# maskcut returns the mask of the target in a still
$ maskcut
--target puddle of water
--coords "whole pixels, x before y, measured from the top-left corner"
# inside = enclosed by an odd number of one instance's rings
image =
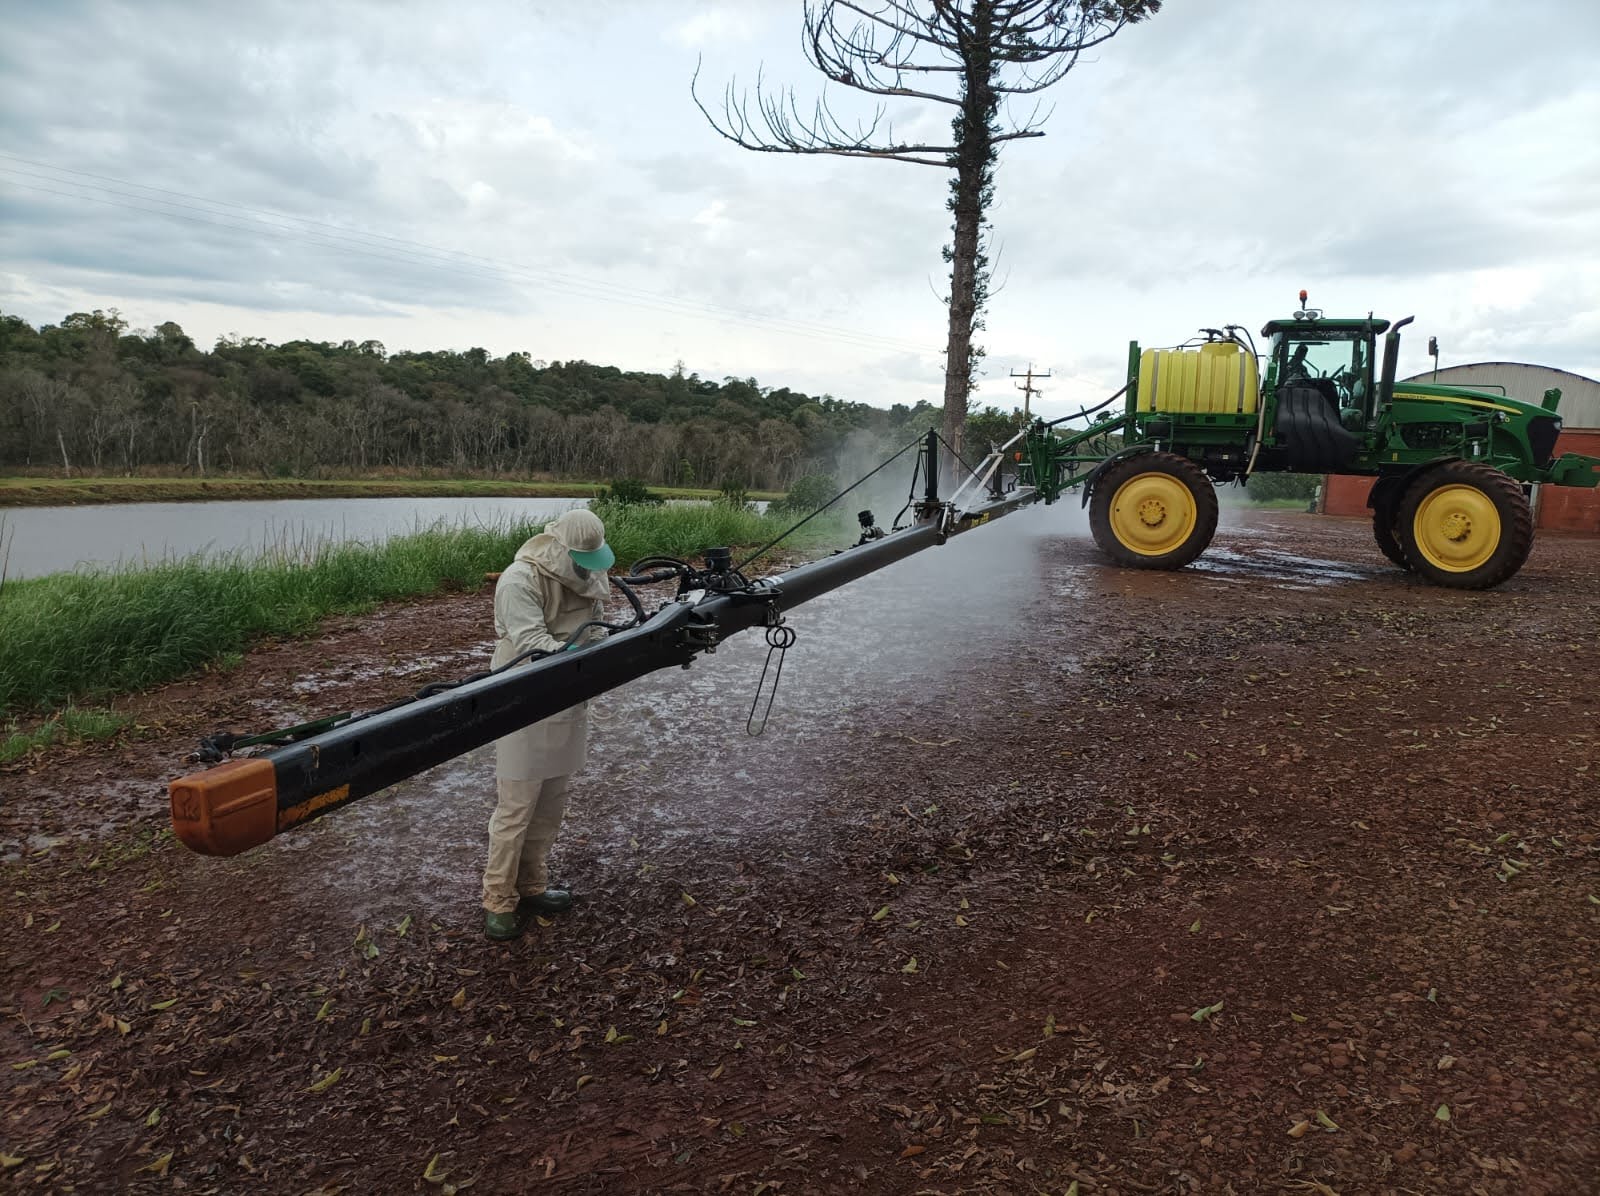
[[[687,669],[655,673],[594,701],[589,765],[574,782],[568,821],[553,860],[559,874],[563,847],[582,841],[599,868],[626,867],[633,839],[645,849],[752,848],[769,840],[787,854],[823,847],[839,827],[817,761],[861,748],[873,732],[900,728],[910,711],[950,705],[967,662],[1017,641],[1022,614],[1040,590],[1036,537],[1054,529],[1023,514],[916,556],[788,612],[799,640],[788,654],[769,729],[759,739],[746,735],[746,723],[768,647],[759,633],[737,635]],[[318,879],[357,909],[406,901],[425,909],[451,907],[476,888],[494,796],[492,748],[481,749],[325,818],[314,828],[275,840],[265,851],[294,851],[314,837],[334,836],[338,843],[318,856],[338,861]]]

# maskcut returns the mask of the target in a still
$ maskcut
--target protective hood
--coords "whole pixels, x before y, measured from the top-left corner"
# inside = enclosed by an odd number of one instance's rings
[[[580,576],[571,554],[572,550],[591,551],[605,543],[603,522],[590,511],[580,508],[564,513],[546,525],[544,530],[527,540],[516,553],[516,558],[555,580],[567,590],[584,597],[602,599],[610,593],[609,575],[602,571],[591,572],[587,577]]]

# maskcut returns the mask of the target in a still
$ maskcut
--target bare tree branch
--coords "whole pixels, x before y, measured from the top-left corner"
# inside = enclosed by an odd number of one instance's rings
[[[958,444],[976,363],[984,351],[972,341],[990,294],[993,265],[986,255],[988,209],[994,194],[994,168],[999,150],[1006,142],[1042,137],[1050,114],[1037,100],[1020,121],[1010,108],[1013,97],[1037,95],[1061,80],[1088,52],[1159,9],[1162,0],[805,0],[800,44],[807,60],[827,81],[879,99],[871,114],[849,122],[833,110],[826,84],[808,115],[801,112],[792,89],[768,92],[758,71],[754,100],[730,81],[723,95],[720,115],[713,115],[697,95],[699,63],[690,85],[695,104],[718,133],[743,148],[757,152],[868,157],[939,167],[951,171],[952,240],[944,255],[950,267],[943,429],[947,442]],[[919,100],[955,108],[950,145],[897,140],[884,101]],[[948,78],[951,92],[936,89]]]

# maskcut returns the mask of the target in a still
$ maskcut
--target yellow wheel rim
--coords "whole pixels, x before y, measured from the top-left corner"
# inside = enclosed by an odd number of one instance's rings
[[[1198,506],[1189,488],[1171,474],[1148,472],[1132,477],[1116,490],[1110,505],[1110,527],[1118,541],[1132,552],[1147,556],[1163,556],[1181,547],[1193,533],[1198,521]]]
[[[1465,573],[1481,567],[1493,556],[1501,541],[1501,519],[1495,504],[1487,494],[1471,485],[1450,484],[1431,491],[1418,506],[1413,521],[1413,531],[1418,550],[1431,565],[1446,572]]]

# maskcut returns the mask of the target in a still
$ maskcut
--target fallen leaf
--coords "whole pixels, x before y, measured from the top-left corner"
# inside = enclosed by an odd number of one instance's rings
[[[619,1037],[619,1033],[615,1025],[611,1025],[607,1031],[604,1040],[607,1043],[615,1042]]]
[[[334,1001],[330,998],[323,1003],[315,1016],[314,1020],[319,1022],[326,1019]]]
[[[175,997],[159,1002],[152,1003],[149,1008],[156,1011],[163,1011],[171,1007],[177,1003],[178,998]]]
[[[899,1157],[903,1159],[914,1157],[925,1152],[926,1147],[922,1145],[917,1145],[909,1145],[904,1149]]]
[[[442,1183],[445,1173],[436,1170],[442,1156],[436,1153],[430,1160],[425,1169],[422,1178],[429,1183]]]
[[[463,986],[451,999],[450,1003],[452,1007],[459,1010],[464,1006],[466,999],[466,991]]]
[[[46,1056],[46,1061],[54,1061],[69,1057],[73,1053],[68,1049],[62,1048],[53,1051]]]
[[[1434,1117],[1437,1121],[1447,1123],[1451,1121],[1451,1114],[1448,1105],[1442,1104],[1438,1107]]]
[[[682,894],[682,901],[685,907],[693,907],[697,904],[696,900],[686,892]]]
[[[1304,1023],[1308,1020],[1306,1016],[1291,1012],[1290,1015],[1292,1020],[1297,1023]]]
[[[1053,1036],[1056,1031],[1056,1020],[1053,1013],[1048,1014],[1044,1024],[1043,1035],[1047,1039]]]
[[[1010,1061],[1017,1062],[1026,1061],[1035,1057],[1038,1051],[1038,1047],[1032,1047],[1016,1053]]]
[[[1325,1112],[1319,1109],[1315,1113],[1315,1119],[1319,1125],[1329,1132],[1337,1132],[1340,1128]]]
[[[656,1032],[658,1036],[665,1036],[668,1032],[668,1022],[664,1018],[658,1025]]]
[[[25,1161],[25,1156],[14,1156],[3,1150],[0,1150],[0,1168],[10,1169],[20,1165]]]
[[[586,1074],[578,1077],[576,1084],[576,1089],[581,1089],[593,1080],[594,1076]]]
[[[113,991],[120,989],[123,983],[123,978],[120,973],[108,983],[108,988]]]
[[[1196,1010],[1190,1015],[1192,1020],[1198,1022],[1204,1022],[1208,1020],[1215,1014],[1221,1011],[1223,1007],[1223,1002],[1219,1001],[1213,1005],[1202,1007]]]
[[[719,1064],[709,1075],[709,1079],[714,1080],[718,1078],[723,1074],[725,1066],[724,1064]]]
[[[970,923],[966,918],[959,914],[957,914],[954,920],[957,927],[967,927]]]
[[[1303,1137],[1305,1133],[1309,1130],[1311,1124],[1309,1120],[1302,1120],[1297,1122],[1287,1130],[1289,1137],[1297,1139]]]
[[[1201,920],[1197,918],[1191,925],[1189,928],[1189,934],[1197,933],[1201,928]]]
[[[120,1036],[126,1036],[131,1030],[131,1025],[128,1021],[121,1019],[116,1019],[115,1026]]]
[[[912,957],[907,964],[901,967],[901,973],[915,973],[919,970],[916,958]]]
[[[154,1107],[147,1116],[144,1124],[148,1127],[153,1127],[160,1123],[161,1117],[160,1107]]]
[[[84,1120],[96,1120],[105,1115],[111,1110],[112,1106],[111,1102],[108,1102],[84,1116]]]
[[[879,908],[875,913],[871,915],[871,921],[876,922],[884,920],[888,915],[890,907],[886,904]]]
[[[137,1169],[140,1172],[151,1172],[164,1178],[174,1157],[174,1151],[169,1151],[150,1163]]]
[[[309,1086],[308,1091],[319,1094],[325,1092],[342,1078],[343,1070],[341,1066]]]
[[[1454,1056],[1445,1055],[1440,1058],[1436,1064],[1437,1070],[1448,1070],[1454,1067],[1456,1060]]]
[[[969,910],[970,906],[968,901],[965,897],[961,897],[958,908],[963,911]]]
[[[755,1020],[733,1017],[732,1021],[735,1026],[744,1027],[749,1027],[754,1026],[758,1023]]]

